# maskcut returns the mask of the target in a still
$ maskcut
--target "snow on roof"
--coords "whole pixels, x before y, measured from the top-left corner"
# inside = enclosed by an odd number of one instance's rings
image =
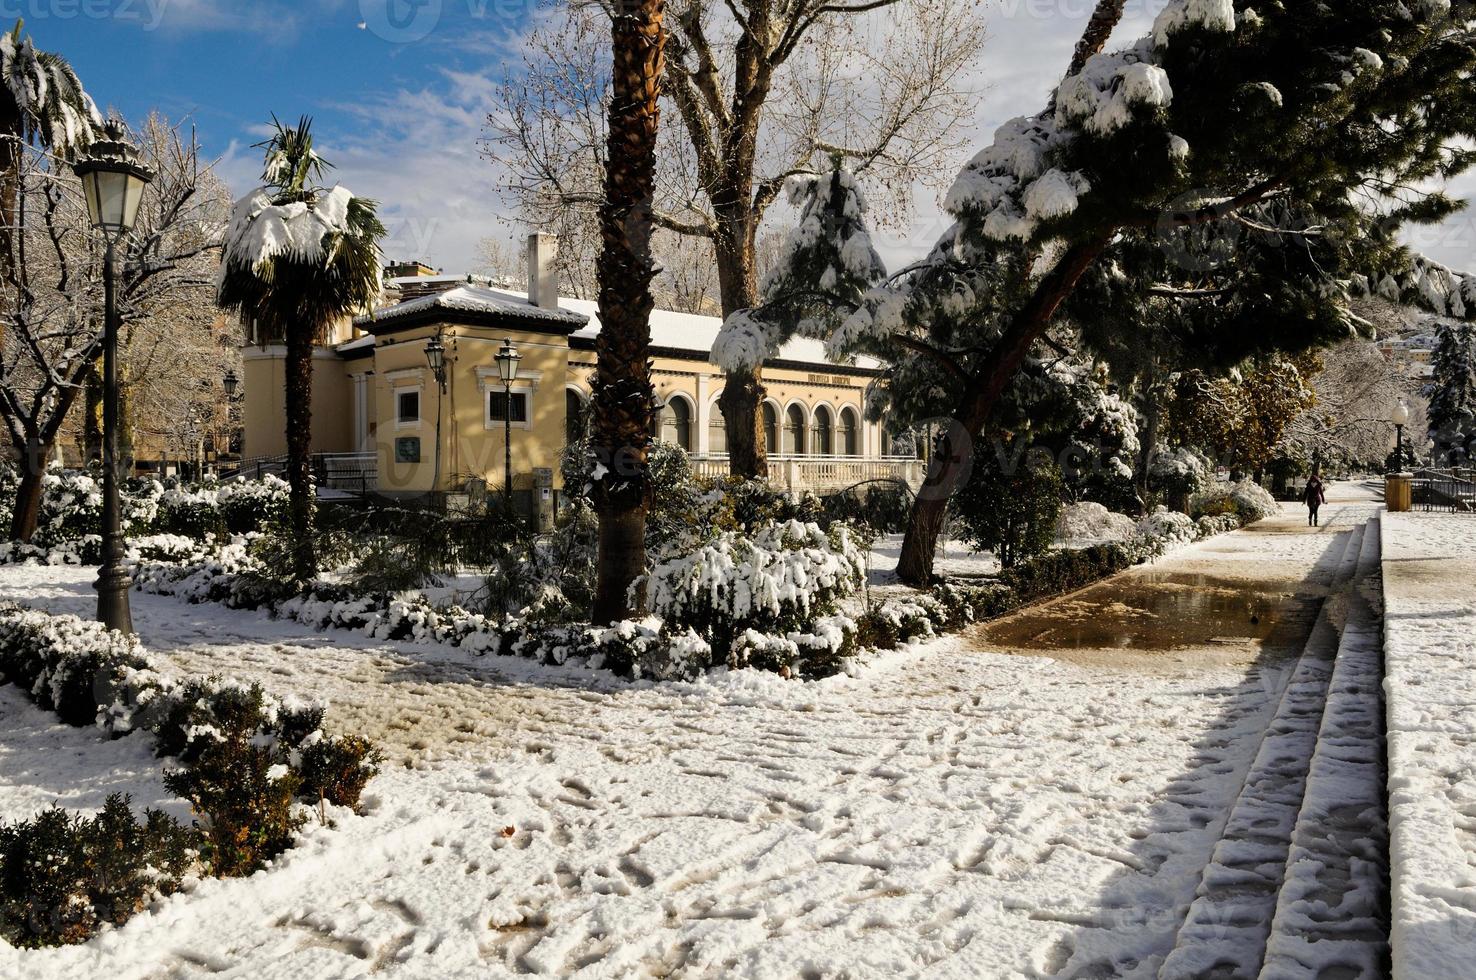
[[[531,305],[525,292],[493,289],[475,285],[463,285],[455,288],[426,295],[375,311],[372,315],[356,318],[355,325],[385,322],[434,308],[555,320],[580,325],[572,337],[592,340],[598,334],[601,327],[596,300],[560,298],[558,310]],[[709,353],[723,322],[718,317],[654,309],[651,315],[652,346]],[[825,367],[833,363],[826,359],[824,342],[796,336],[781,348],[777,359]],[[857,366],[874,369],[879,363],[869,358],[857,358]],[[425,281],[428,277],[411,277],[413,281]],[[462,277],[445,277],[458,282]]]
[[[710,353],[723,322],[719,317],[657,309],[651,315],[652,346]],[[825,344],[821,341],[796,336],[782,347],[776,359],[801,362],[823,367],[833,364],[825,356]],[[601,327],[596,301],[560,298],[561,307],[587,315],[589,324],[574,333],[573,337],[591,339],[597,335]],[[869,358],[859,358],[856,363],[860,367],[875,368],[879,363]]]
[[[366,335],[338,345],[335,349],[340,352],[352,351],[372,346],[375,342],[376,338],[372,335]]]
[[[363,325],[394,320],[418,313],[436,309],[489,314],[502,314],[523,319],[541,319],[582,326],[587,318],[567,309],[551,309],[535,306],[527,301],[526,296],[469,284],[408,300],[355,319],[356,324]]]

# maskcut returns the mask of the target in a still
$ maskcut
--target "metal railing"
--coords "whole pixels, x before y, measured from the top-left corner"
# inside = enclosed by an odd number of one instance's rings
[[[310,464],[315,481],[320,490],[325,488],[348,493],[367,494],[377,489],[377,453],[316,453],[311,456]],[[286,466],[286,455],[249,458],[242,460],[236,475],[245,479],[258,479],[267,474],[282,476]]]
[[[884,457],[771,454],[768,458],[770,483],[793,492],[830,492],[873,481],[890,481],[905,484],[915,491],[921,486],[925,475],[925,462],[913,457],[892,456]],[[729,462],[727,454],[707,454],[690,456],[694,474],[699,477],[720,478],[729,475]]]
[[[1476,469],[1456,467],[1448,469],[1419,469],[1414,472],[1411,489],[1413,507],[1423,511],[1471,512],[1476,509]]]

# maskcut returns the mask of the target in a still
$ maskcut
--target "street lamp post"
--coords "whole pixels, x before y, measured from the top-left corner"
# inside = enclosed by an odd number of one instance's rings
[[[102,565],[95,586],[98,593],[98,619],[110,629],[128,633],[133,632],[129,599],[129,577],[123,566],[124,549],[119,492],[119,395],[117,373],[117,350],[120,325],[116,301],[116,244],[133,229],[145,186],[153,179],[153,172],[138,161],[137,150],[127,142],[121,121],[109,120],[102,136],[73,167],[82,182],[91,225],[103,232],[106,246],[104,260],[104,336]]]
[[[513,346],[510,338],[505,340],[496,357],[500,375],[504,385],[505,457],[505,502],[510,514],[512,509],[512,464],[511,441],[511,416],[512,412],[511,387],[518,374],[518,365],[522,357]]]
[[[442,441],[441,426],[443,411],[442,401],[447,388],[445,360],[446,348],[439,335],[427,343],[425,350],[428,364],[437,383],[438,390],[437,399],[437,411],[435,429],[435,447],[433,477],[431,492],[433,499],[439,487],[441,445]]]
[[[1404,472],[1404,459],[1402,449],[1402,435],[1404,427],[1408,422],[1409,416],[1408,405],[1401,399],[1394,408],[1391,414],[1391,419],[1396,429],[1396,472]]]

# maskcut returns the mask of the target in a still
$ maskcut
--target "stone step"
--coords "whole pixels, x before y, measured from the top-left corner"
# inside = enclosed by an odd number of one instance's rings
[[[1381,556],[1377,517],[1364,537],[1317,743],[1277,905],[1260,980],[1291,980],[1302,977],[1334,975],[1344,980],[1383,978],[1388,972],[1388,836],[1382,688],[1382,625],[1377,594]]]
[[[1300,657],[1287,667],[1292,671],[1236,801],[1232,808],[1171,950],[1158,971],[1159,980],[1255,979],[1260,972],[1297,819],[1302,804],[1308,769],[1316,744],[1339,638],[1334,618],[1334,604],[1354,574],[1367,530],[1362,524],[1348,534],[1325,599]]]

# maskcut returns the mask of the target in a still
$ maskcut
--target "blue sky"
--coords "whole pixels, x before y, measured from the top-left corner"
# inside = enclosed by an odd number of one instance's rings
[[[452,272],[471,269],[481,237],[515,238],[525,230],[508,221],[499,194],[499,173],[480,155],[477,142],[507,66],[519,67],[521,40],[541,14],[536,0],[0,0],[0,18],[22,14],[39,47],[64,53],[102,107],[115,106],[133,120],[155,107],[173,119],[193,121],[208,155],[236,194],[251,189],[259,173],[260,153],[249,145],[261,139],[273,111],[285,121],[312,114],[321,152],[338,167],[334,177],[357,193],[380,200],[390,235],[385,251],[394,259],[421,257]],[[1093,0],[985,0],[980,9],[989,22],[990,38],[977,71],[980,104],[965,143],[976,150],[1006,118],[1038,109],[1065,65]],[[932,192],[918,189],[912,222],[879,235],[878,246],[890,265],[907,262],[925,252],[947,225]],[[1437,229],[1417,231],[1414,243],[1433,257],[1463,269],[1476,268],[1476,219],[1468,213]],[[1119,42],[1144,34],[1164,0],[1128,0],[1127,14],[1114,37]],[[1454,189],[1465,196],[1476,196],[1475,175]]]

